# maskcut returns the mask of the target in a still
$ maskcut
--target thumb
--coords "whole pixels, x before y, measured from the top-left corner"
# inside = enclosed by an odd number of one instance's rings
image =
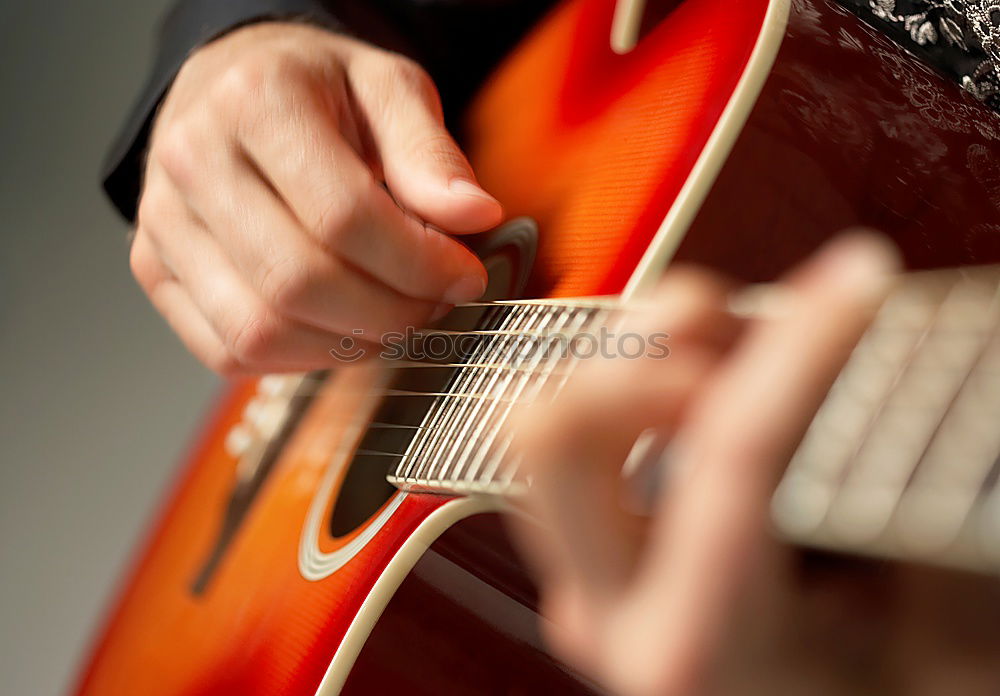
[[[500,223],[504,214],[500,203],[479,186],[468,160],[444,126],[438,94],[429,76],[416,64],[396,56],[390,56],[374,75],[370,65],[365,76],[356,76],[354,80],[358,105],[370,125],[372,140],[383,169],[387,186],[399,204],[428,223],[450,233],[480,232]]]

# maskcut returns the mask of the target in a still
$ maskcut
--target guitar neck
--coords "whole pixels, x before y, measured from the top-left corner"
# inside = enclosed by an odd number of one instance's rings
[[[980,267],[906,274],[902,278],[843,369],[792,460],[773,500],[773,519],[778,532],[792,542],[862,554],[929,561],[989,572],[1000,563],[1000,490],[996,486],[1000,461],[1000,431],[995,420],[1000,411],[1000,267]],[[458,495],[513,495],[518,489],[517,463],[507,458],[503,426],[514,402],[533,398],[542,385],[565,380],[573,365],[550,355],[531,361],[511,355],[518,338],[589,333],[615,316],[613,303],[580,301],[573,303],[515,303],[480,331],[486,338],[436,401],[388,480],[398,488]],[[763,287],[745,296],[736,311],[760,314],[780,309],[780,297]]]
[[[913,274],[889,298],[843,370],[813,422],[776,493],[772,506],[775,525],[784,536],[798,543],[872,555],[935,562],[993,573],[1000,564],[1000,490],[996,485],[1000,460],[1000,308],[997,303],[1000,272],[994,266]]]

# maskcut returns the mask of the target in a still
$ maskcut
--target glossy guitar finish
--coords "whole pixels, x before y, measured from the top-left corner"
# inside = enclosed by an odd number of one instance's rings
[[[679,247],[679,257],[716,266],[750,280],[767,280],[845,225],[864,223],[882,228],[899,240],[912,266],[1000,262],[1000,122],[834,3],[796,0],[786,27],[787,5],[781,0],[686,0],[626,54],[616,55],[607,43],[615,7],[613,0],[570,0],[548,17],[502,67],[469,114],[469,149],[485,187],[500,197],[509,213],[536,219],[542,238],[528,294],[539,297],[629,293],[649,283]],[[374,411],[385,376],[368,368],[342,370],[324,383],[259,489],[203,592],[191,585],[216,542],[239,464],[225,444],[259,388],[255,382],[239,383],[222,399],[124,589],[81,681],[79,694],[176,695],[362,693],[587,693],[594,688],[550,659],[536,638],[533,591],[505,541],[491,500],[397,493],[368,524],[338,538],[331,536],[329,520],[362,428]],[[770,73],[779,40],[785,40]]]

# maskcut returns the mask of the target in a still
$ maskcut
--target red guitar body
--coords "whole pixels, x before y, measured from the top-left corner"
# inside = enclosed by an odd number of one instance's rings
[[[615,0],[567,0],[545,19],[501,67],[468,113],[466,144],[485,188],[499,197],[510,215],[534,218],[540,235],[526,294],[539,298],[628,294],[647,286],[672,260],[696,261],[753,281],[772,278],[840,229],[862,223],[885,231],[898,241],[911,267],[1000,262],[1000,120],[832,1],[807,0],[686,0],[650,17],[634,49],[620,54],[610,48]],[[362,427],[378,406],[379,371],[359,366],[330,375],[300,411],[245,512],[218,547],[240,460],[227,440],[266,396],[256,380],[238,383],[221,399],[122,590],[80,681],[79,694],[145,696],[371,694],[587,693],[598,689],[551,658],[539,639],[533,587],[507,542],[495,501],[398,492],[350,528],[334,530],[330,517],[357,494],[348,468]]]

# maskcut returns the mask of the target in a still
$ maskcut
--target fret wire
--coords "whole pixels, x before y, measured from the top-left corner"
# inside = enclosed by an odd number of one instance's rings
[[[493,414],[476,435],[474,441],[478,445],[474,452],[469,447],[469,460],[461,476],[465,483],[474,487],[478,485],[483,464],[490,455],[497,432],[508,421],[511,409],[507,408],[499,415]],[[559,330],[578,335],[583,329],[589,317],[590,308],[583,308],[571,313],[563,314],[558,317],[560,323]],[[544,384],[553,365],[563,362],[558,352],[551,355],[539,353],[532,365],[533,376],[537,378],[536,385]],[[530,380],[521,380],[516,387],[515,398],[520,398],[526,387],[530,384]],[[522,403],[530,403],[534,398],[525,398]],[[482,432],[485,428],[485,436]]]
[[[441,399],[464,399],[491,401],[495,398],[487,393],[459,392],[458,393],[449,391],[437,392],[427,392],[391,389],[387,389],[382,392],[382,396],[395,397],[435,397]]]
[[[398,369],[407,369],[424,367],[430,369],[436,368],[456,370],[468,369],[488,371],[492,370],[500,372],[528,372],[532,368],[499,364],[479,363],[461,364],[463,363],[439,364],[429,363],[403,367]],[[326,383],[310,380],[302,380],[306,383],[313,386],[307,386],[296,392],[301,396],[313,396],[321,393]],[[399,389],[396,394],[391,393],[392,390],[386,389],[380,394],[384,396],[404,396],[408,395],[419,396],[431,396],[435,395],[452,396],[453,392],[429,393],[431,392],[411,393]],[[385,365],[385,369],[393,369],[392,364]]]
[[[445,430],[438,439],[433,455],[436,471],[438,478],[446,478],[450,470],[456,465],[461,466],[461,460],[455,451],[454,444],[461,441],[462,435],[470,425],[485,402],[467,405],[465,409],[455,409],[448,420]],[[512,323],[512,328],[521,329],[534,327],[540,310],[533,308],[519,308]],[[484,393],[491,393],[492,385],[506,373],[478,371],[473,381],[472,387]],[[491,361],[498,361],[505,355],[511,344],[516,342],[513,337],[506,337],[494,343],[492,347],[493,355],[489,356]],[[445,461],[441,461],[442,456],[448,457]]]
[[[876,407],[866,427],[862,432],[861,437],[849,460],[856,461],[881,417],[886,406],[894,394],[896,389],[908,373],[917,356],[931,334],[936,323],[940,317],[944,302],[948,294],[938,302],[926,326],[919,330],[919,334],[907,352],[889,384],[885,394]],[[954,286],[947,292],[953,292]]]
[[[985,362],[990,350],[1000,333],[1000,322],[994,322],[983,343],[978,348],[968,369],[945,406],[923,449],[905,486],[904,493],[910,495],[921,488],[920,478],[933,476],[934,472],[926,463],[931,450],[949,419],[953,414],[956,405],[971,382],[973,375]],[[971,512],[976,496],[973,490],[969,492],[968,506],[961,517],[963,522]],[[994,295],[985,311],[996,316],[1000,297]],[[984,477],[989,471],[988,465],[983,472]],[[976,488],[981,487],[986,479],[984,478]],[[958,533],[957,526],[954,533]]]
[[[411,456],[406,478],[410,480],[416,479],[420,475],[425,463],[428,459],[427,453],[433,449],[442,434],[443,426],[453,414],[459,402],[453,399],[445,398],[434,404],[428,413],[429,427],[427,435],[408,452]],[[471,386],[474,372],[461,368],[449,382],[448,389],[455,392],[465,391],[467,386]],[[496,339],[484,337],[469,357],[477,362],[488,362],[489,352]],[[516,310],[502,308],[490,316],[487,323],[497,322],[500,328],[508,328],[516,315]]]
[[[474,363],[440,363],[426,362],[428,363],[414,362],[406,363],[402,362],[398,363],[391,361],[379,366],[382,369],[397,369],[401,370],[406,369],[466,369],[489,370],[514,371],[523,371],[529,368],[501,363],[488,363],[484,362]]]
[[[446,398],[437,408],[442,412],[434,434],[425,447],[414,478],[418,480],[427,480],[429,473],[441,467],[441,457],[448,457],[447,442],[451,431],[464,412],[477,404],[462,400]],[[518,328],[521,324],[520,314],[517,308],[512,308],[505,317],[501,326],[503,330],[491,336],[492,340],[484,344],[482,357],[484,362],[493,362],[498,343],[509,341],[509,331]],[[483,389],[481,383],[482,372],[472,369],[463,369],[462,386],[454,390],[458,393],[467,390],[488,395],[488,391]]]
[[[484,458],[480,464],[481,473],[477,473],[475,480],[477,484],[487,485],[491,479],[496,478],[497,472],[503,470],[509,472],[512,478],[515,472],[516,464],[508,454],[510,448],[513,443],[513,435],[507,434],[498,441],[494,433],[493,443],[498,443],[490,446],[492,450],[487,458]]]
[[[853,464],[857,461],[880,420],[880,415],[918,353],[921,343],[929,334],[943,303],[942,297],[922,303],[933,310],[901,345],[886,358],[879,357],[884,351],[880,330],[884,324],[895,320],[900,294],[893,293],[855,348],[790,461],[773,501],[775,521],[784,532],[794,537],[816,533],[825,528],[829,531],[831,513],[836,506],[839,493],[851,474]],[[941,295],[947,296],[948,287],[941,289]],[[877,370],[877,375],[868,374],[873,369]],[[878,391],[867,391],[874,385]]]
[[[972,466],[972,472],[964,471],[958,486],[969,493],[968,500],[958,500],[943,487],[955,482],[944,472],[954,464],[949,458],[955,454],[942,439],[942,430],[955,416],[958,402],[976,380],[977,375],[997,373],[985,361],[993,345],[1000,345],[1000,325],[997,321],[1000,285],[993,278],[986,301],[969,302],[966,293],[957,290],[976,289],[969,284],[980,282],[979,278],[968,279],[966,274],[953,274],[955,280],[943,289],[943,300],[920,303],[934,312],[925,321],[923,341],[915,342],[905,354],[894,379],[885,390],[886,396],[878,405],[879,425],[875,424],[876,417],[868,419],[868,425],[855,450],[858,459],[864,449],[877,446],[875,437],[884,442],[881,420],[890,417],[882,414],[887,402],[893,400],[906,407],[911,406],[909,401],[900,401],[907,386],[906,375],[919,369],[925,371],[936,370],[935,353],[928,353],[934,344],[942,342],[941,337],[957,333],[967,337],[971,333],[986,337],[961,352],[963,369],[945,368],[949,374],[959,373],[960,379],[957,387],[928,392],[938,417],[937,422],[920,428],[919,433],[930,432],[919,451],[904,453],[902,461],[913,465],[903,470],[898,466],[886,471],[875,466],[877,453],[867,455],[867,468],[864,461],[852,471],[846,467],[853,459],[847,456],[844,465],[817,480],[805,459],[796,467],[794,461],[778,490],[778,496],[786,491],[781,503],[792,517],[784,517],[778,512],[778,526],[794,539],[808,542],[820,538],[831,540],[840,548],[861,549],[878,535],[898,546],[895,552],[904,555],[940,553],[944,546],[954,542],[962,527],[969,524],[970,515],[983,515],[996,455],[998,439],[990,440],[985,448],[973,446],[983,457],[983,466]],[[864,490],[879,491],[878,484],[892,495],[884,501],[877,499],[853,499],[863,503],[869,523],[860,527],[839,528],[836,522],[850,521],[853,510],[844,506],[842,495],[854,496]],[[948,319],[959,307],[976,311],[991,320],[990,331],[947,331]],[[828,502],[814,512],[819,513],[814,522],[807,518],[804,526],[799,525],[793,502],[796,494],[807,500],[816,500],[817,484],[829,489]],[[929,536],[918,529],[910,528],[925,514],[946,515],[935,522],[939,530],[951,537]],[[935,494],[946,494],[948,504],[942,509],[929,509],[918,497],[924,493],[924,501]],[[937,456],[937,477],[928,462],[931,456]],[[933,415],[920,401],[916,404],[924,415]],[[952,398],[945,400],[940,392],[952,392]],[[990,493],[1000,498],[1000,490],[994,488]],[[938,337],[933,345],[928,339],[931,335]],[[849,392],[841,392],[841,399],[850,397]],[[961,509],[951,509],[952,504],[962,504]],[[974,535],[977,530],[970,525],[967,530]],[[948,362],[956,365],[954,354]],[[865,338],[873,341],[870,330]],[[811,458],[820,457],[818,449]],[[963,440],[968,433],[958,433]],[[983,442],[981,433],[975,441]],[[829,403],[823,407],[829,413]],[[898,485],[898,491],[888,485]],[[880,526],[871,525],[871,519]]]
[[[591,328],[595,325],[605,326],[612,330],[619,330],[620,326],[624,319],[621,315],[608,310],[603,310],[590,317],[590,322]],[[553,391],[558,392],[563,387],[580,363],[580,360],[569,361],[568,369],[561,373],[550,368],[547,373],[546,379],[557,376],[562,379]],[[617,323],[613,324],[606,321],[614,316]]]
[[[412,440],[407,450],[406,464],[405,469],[397,468],[397,472],[401,478],[410,479],[415,472],[416,462],[425,447],[427,442],[433,435],[441,414],[436,402],[426,412],[421,423],[425,431]],[[478,359],[482,356],[484,347],[488,341],[484,338],[474,349],[467,359]],[[499,318],[506,317],[503,309],[489,311],[486,321],[491,322]],[[449,387],[454,386],[458,387],[461,383],[464,373],[460,368],[455,376],[448,380]]]
[[[879,420],[886,403],[899,384],[904,374],[906,374],[925,340],[936,324],[932,324],[921,329],[911,329],[907,327],[877,326],[872,328],[868,333],[886,333],[911,332],[920,334],[915,341],[896,374],[880,404],[876,407],[875,414],[868,420],[868,424],[865,428],[859,443],[855,449],[855,453],[850,459],[856,459],[870,437],[875,426],[875,422]],[[426,433],[421,440],[426,446],[434,446],[438,451],[443,446],[441,442],[448,443],[454,435],[453,430],[454,423],[450,423],[446,432],[436,429],[432,432],[433,437],[426,437],[432,433]],[[934,310],[939,313],[941,309],[941,302],[928,301],[921,297],[906,297],[904,301],[897,304],[899,308],[910,306],[934,305]],[[555,305],[549,302],[539,302],[535,303],[527,302],[509,302],[502,305],[525,310],[529,304],[539,307],[544,307],[551,310]],[[477,409],[488,407],[491,413],[490,418],[492,418],[492,412],[497,410],[499,404],[491,402],[481,401],[474,404]],[[465,383],[470,381],[479,382],[485,381],[482,373],[484,368],[480,366],[474,378],[463,375]],[[550,376],[560,378],[560,383],[564,384],[571,374],[575,365],[571,365],[569,370],[558,375]],[[524,378],[509,374],[503,382],[507,385]],[[539,376],[533,373],[533,369],[525,370],[521,369],[515,372],[526,372],[528,381]],[[465,442],[465,450],[476,444],[476,439]],[[564,305],[562,309],[580,309],[580,304],[575,305]],[[488,452],[488,448],[477,448],[480,457],[483,452]],[[456,404],[450,402],[450,411],[456,411]],[[842,470],[841,477],[849,476],[851,472]],[[467,371],[463,365],[463,373],[476,370],[471,366]],[[509,370],[498,367],[496,369],[501,372],[509,373]],[[473,303],[468,306],[481,306],[487,303]],[[441,410],[441,404],[437,404],[433,410],[437,411]],[[468,407],[471,405],[467,401],[457,407],[464,406]],[[490,395],[485,391],[478,395],[485,397]],[[455,460],[449,461],[450,467],[454,468]],[[957,331],[954,333],[969,333],[964,331]],[[497,436],[491,435],[491,442]],[[517,399],[509,402],[511,406]],[[971,282],[978,282],[975,277]],[[494,335],[501,335],[498,330]],[[515,335],[518,332],[507,332]],[[491,306],[497,306],[502,303],[498,303]],[[435,460],[436,465],[441,463]],[[970,331],[974,333],[982,333],[975,331]],[[503,465],[501,461],[497,466]],[[495,348],[492,344],[489,348]],[[461,463],[461,457],[457,460]],[[495,424],[490,421],[491,426]],[[491,460],[490,465],[494,465]]]
[[[950,434],[935,439],[920,463],[917,473],[904,491],[892,520],[894,537],[900,540],[905,549],[922,554],[945,552],[961,535],[963,529],[995,492],[995,468],[1000,462],[1000,430],[979,428],[974,434],[962,433],[973,438],[960,444],[955,439],[954,430],[968,424],[970,414],[967,410],[958,421],[948,418],[943,427],[953,429]],[[931,535],[924,530],[928,513],[932,516],[934,529]],[[927,509],[934,500],[945,502],[943,506]],[[994,398],[991,413],[996,413],[997,402]]]
[[[501,443],[500,449],[486,462],[486,456],[492,450],[494,441],[506,423],[513,406],[506,408],[500,419],[495,425],[482,449],[478,459],[473,477],[480,484],[488,484],[502,465],[506,464],[506,455],[512,441],[511,435],[507,435]],[[550,358],[542,375],[525,401],[533,402],[547,385],[554,372],[554,367],[562,361],[557,354],[554,358]],[[581,321],[573,327],[573,331],[578,335],[599,325],[603,326],[610,312],[600,310],[595,313],[583,316]],[[567,368],[563,373],[564,377],[552,391],[552,398],[562,388],[572,372],[580,363],[580,359],[566,359]],[[521,399],[521,390],[514,396]],[[482,466],[486,463],[485,470]]]
[[[489,447],[482,446],[478,437],[466,438],[459,437],[457,441],[462,447],[463,454],[471,450],[475,455],[481,474],[476,481],[458,481],[452,474],[456,464],[471,464],[464,456],[452,457],[446,460],[448,468],[440,469],[442,448],[450,449],[449,443],[455,442],[455,421],[442,431],[435,429],[433,433],[425,433],[425,440],[435,447],[434,467],[430,470],[436,473],[446,488],[449,483],[456,489],[489,487],[492,481],[500,487],[514,480],[518,466],[508,454],[509,444],[509,434],[501,439],[492,429],[501,425],[506,419],[506,413],[499,417],[503,410],[496,401],[481,400],[472,404],[466,401],[458,405],[459,410],[463,405],[468,409],[473,408],[477,411],[488,410],[485,422],[490,429],[487,433]],[[899,302],[896,307],[926,306],[933,309],[935,313],[930,324],[915,329],[904,326],[874,326],[866,333],[870,335],[902,333],[917,335],[913,342],[905,341],[910,347],[904,353],[901,364],[897,363],[899,357],[893,357],[893,363],[899,366],[880,403],[875,407],[874,414],[868,419],[858,443],[848,461],[855,461],[866,446],[876,427],[876,421],[881,422],[884,409],[906,374],[914,369],[913,364],[928,338],[934,332],[946,331],[936,322],[944,302],[907,297],[905,302]],[[507,387],[522,381],[543,380],[540,374],[535,372],[534,366],[529,369],[510,370],[497,366],[497,371],[507,376],[502,381]],[[577,365],[572,361],[568,370],[548,375],[545,379],[556,380],[555,384],[564,385]],[[483,371],[487,367],[468,365],[470,371],[479,370],[473,381],[480,383],[484,380]],[[846,464],[837,477],[842,482],[854,474]],[[982,331],[960,329],[947,332],[962,335],[983,333]],[[1000,486],[991,494],[991,503],[994,499],[1000,507]],[[552,304],[539,303],[535,305],[552,310]],[[494,389],[478,394],[484,397],[493,395]],[[507,402],[511,406],[520,400],[516,398]],[[451,409],[456,411],[456,405],[452,402]],[[490,455],[484,463],[483,456]],[[439,403],[434,410],[442,408]],[[476,422],[480,419],[474,419],[466,419]],[[523,305],[517,309],[527,309]],[[492,383],[500,381],[496,378]],[[948,290],[954,290],[954,285]],[[485,463],[486,469],[481,469]]]
[[[424,451],[423,458],[416,479],[426,481],[440,466],[441,456],[449,446],[456,423],[461,423],[466,412],[471,408],[476,408],[481,402],[472,403],[465,401],[447,400],[439,407],[442,411],[441,425],[435,434],[435,438]],[[499,347],[509,342],[513,331],[524,327],[524,316],[520,308],[512,308],[507,316],[503,326],[503,331],[496,334],[497,339],[490,342],[485,348],[483,354],[484,362],[496,362],[496,357],[499,353]],[[467,388],[489,396],[489,390],[483,388],[483,377],[486,373],[480,370],[470,369],[462,371],[466,374],[465,384]]]
[[[980,544],[980,553],[986,553],[994,569],[998,560],[997,555],[1000,550],[1000,528],[997,523],[1000,519],[1000,486],[994,481],[993,488],[988,488],[984,485],[977,500],[975,514],[981,539]],[[995,459],[987,469],[984,484],[989,481],[991,476],[995,476],[995,470],[1000,468],[1000,452]]]
[[[833,514],[835,521],[838,517],[843,521],[843,508],[845,500],[850,501],[851,492],[862,489],[866,486],[865,480],[873,476],[872,463],[865,467],[864,452],[869,449],[881,423],[883,424],[887,406],[898,398],[898,389],[903,380],[913,373],[912,367],[940,320],[947,300],[956,290],[958,282],[949,287],[942,298],[934,305],[932,314],[924,329],[911,347],[893,378],[883,398],[878,404],[862,433],[853,455],[847,461],[854,466],[848,466],[842,471],[835,499],[831,503],[827,515]],[[891,519],[891,509],[882,524],[882,529]],[[915,460],[909,470],[908,476],[912,475],[917,463]]]
[[[998,326],[995,322],[990,332],[986,335],[986,339],[973,356],[969,369],[960,381],[958,386],[946,405],[941,417],[933,430],[916,466],[918,467],[925,457],[930,446],[940,431],[945,420],[953,408],[961,393],[968,384],[973,373],[979,365],[981,365],[988,354],[989,349],[998,330]],[[996,302],[993,301],[987,311],[996,311]]]
[[[467,482],[484,483],[483,479],[492,476],[496,468],[500,466],[502,455],[492,457],[487,473],[483,471],[484,464],[490,455],[494,441],[501,429],[506,423],[511,412],[511,407],[503,410],[500,418],[493,423],[474,461],[470,463],[468,470],[463,477]],[[526,402],[533,401],[547,382],[555,365],[564,362],[559,354],[547,355],[540,377]],[[582,311],[566,319],[571,326],[571,330],[575,336],[594,326],[597,322],[593,314]],[[520,398],[528,383],[521,381],[515,394],[515,398]],[[568,359],[564,361],[570,365],[570,370],[575,361]],[[539,363],[546,357],[542,356]]]
[[[556,311],[570,311],[578,309],[623,309],[627,310],[633,307],[641,309],[646,307],[640,303],[622,303],[619,297],[615,295],[603,296],[605,297],[583,298],[576,300],[569,298],[565,299],[503,300],[483,302],[475,302],[459,304],[455,308],[476,308],[504,306],[524,308],[531,307],[538,307],[547,308]]]
[[[421,334],[431,335],[460,336],[458,337],[471,336],[490,336],[520,338],[542,338],[555,337],[559,336],[559,331],[547,332],[524,331],[515,329],[479,330],[464,331],[458,330],[444,330],[426,329],[419,332]],[[533,306],[524,309],[535,312],[540,311]]]
[[[462,479],[471,485],[477,485],[482,482],[481,472],[484,463],[490,455],[493,443],[499,430],[507,420],[511,410],[506,408],[499,422],[493,421],[474,459],[471,460],[462,475]],[[561,321],[560,330],[569,325],[571,333],[578,334],[584,329],[590,316],[586,311],[580,311],[573,314],[560,317]],[[561,362],[561,356],[557,353],[547,356],[543,352],[532,366],[537,369],[542,364],[542,369],[539,374],[538,384],[543,385],[547,379],[547,368],[551,369],[551,365]],[[518,385],[518,389],[516,393],[519,397],[525,386],[523,382]]]
[[[459,477],[457,473],[466,467],[476,439],[475,433],[479,431],[488,420],[490,413],[499,405],[499,401],[476,404],[464,423],[460,423],[456,433],[451,438],[450,448],[445,461],[439,472],[441,478],[448,481],[454,481]],[[576,310],[535,305],[522,308],[523,319],[521,325],[535,335],[540,336],[553,324],[553,318]],[[482,380],[484,391],[500,398],[506,398],[503,386],[516,379],[532,379],[534,366],[530,365],[526,370],[493,374]],[[509,362],[516,360],[520,365],[522,352],[525,347],[521,341],[511,339],[500,346],[496,359]]]
[[[414,438],[407,450],[406,468],[403,474],[406,479],[411,479],[417,474],[417,464],[428,442],[437,435],[437,426],[440,415],[439,405],[442,400],[436,400],[425,413],[422,423],[426,429],[419,437]],[[460,389],[464,371],[460,367],[448,381],[448,388]],[[483,349],[489,339],[482,338],[470,354],[465,359],[478,359],[483,353]],[[486,325],[504,316],[505,312],[501,309],[489,311],[486,320]]]
[[[509,446],[509,441],[504,448],[503,468],[497,481],[500,486],[505,489],[509,487],[514,481],[518,473],[520,466],[520,457],[506,457],[505,454]]]
[[[1000,501],[1000,485],[996,485],[996,470],[1000,468],[1000,455],[987,470],[986,480],[994,479],[994,486],[990,489],[984,489],[978,497],[973,514],[976,522],[974,527],[979,538],[977,544],[979,557],[990,564],[991,570],[995,570],[1000,549]]]
[[[474,418],[465,423],[457,436],[456,441],[460,448],[450,465],[442,473],[442,479],[456,479],[461,478],[461,472],[465,470],[478,437],[479,433],[486,423],[490,413],[495,409],[496,403],[480,405],[486,407],[485,411],[481,408],[475,409]],[[493,375],[486,388],[494,393],[504,393],[506,386],[513,380],[517,378],[530,378],[535,365],[531,365],[532,370],[520,373],[509,373]],[[527,314],[528,324],[532,326],[539,325],[546,328],[553,320],[554,316],[553,310],[542,308],[530,308]],[[565,310],[558,310],[555,316],[560,317],[565,316]],[[502,387],[498,383],[502,378]]]

